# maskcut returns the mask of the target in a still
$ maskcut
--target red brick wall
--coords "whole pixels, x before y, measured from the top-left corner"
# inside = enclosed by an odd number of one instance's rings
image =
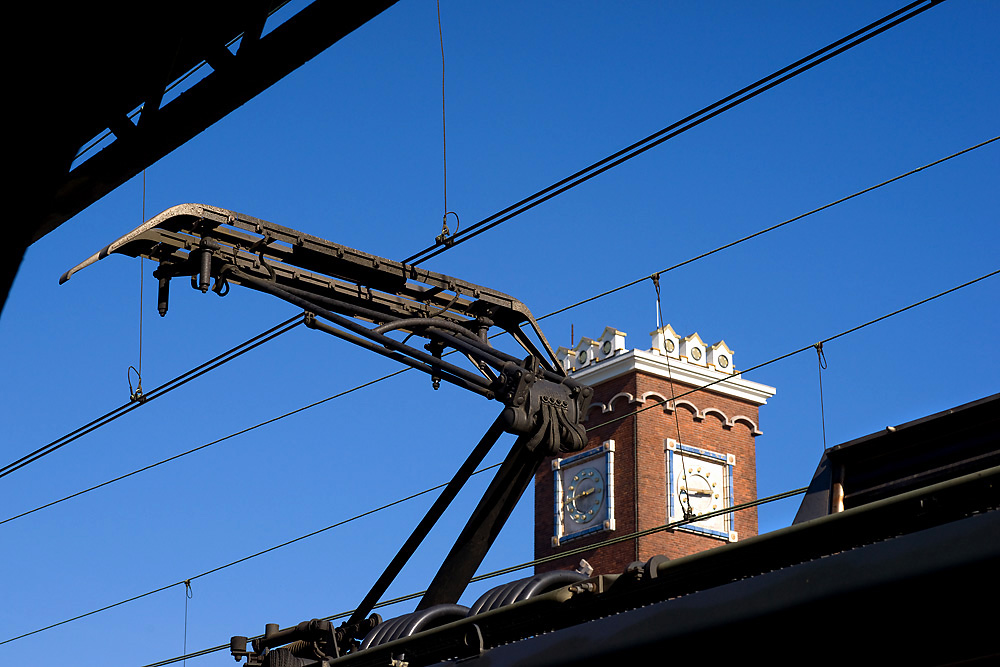
[[[660,399],[652,396],[642,404],[637,399],[647,392],[655,392],[665,398],[688,391],[692,388],[676,382],[672,392],[666,379],[641,373],[629,373],[595,386],[593,405],[606,404],[619,393],[628,393],[637,400],[631,403],[625,398],[617,398],[610,413],[593,406],[585,423],[589,430],[589,449],[610,439],[615,441],[614,478],[615,530],[568,541],[555,548],[551,545],[554,517],[554,479],[550,464],[543,464],[535,478],[535,557],[539,558],[583,546],[593,546],[584,553],[536,566],[536,572],[574,568],[583,557],[600,573],[620,573],[631,561],[644,561],[657,554],[675,558],[724,544],[724,540],[681,530],[663,531],[641,538],[603,547],[601,543],[610,538],[667,524],[667,487],[664,446],[668,437],[693,446],[737,457],[733,478],[733,505],[756,499],[756,473],[754,439],[747,423],[737,423],[727,426],[718,414],[704,414],[707,409],[719,410],[731,420],[740,414],[759,425],[757,406],[707,390],[699,390],[677,400],[691,402],[701,415],[698,419],[689,407],[679,404],[675,415],[655,405]],[[756,508],[735,513],[735,528],[741,540],[757,534]]]

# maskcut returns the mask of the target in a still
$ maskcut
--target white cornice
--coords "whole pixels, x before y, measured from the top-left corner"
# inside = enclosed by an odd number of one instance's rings
[[[641,350],[628,350],[570,374],[573,378],[591,385],[596,385],[629,372],[639,371],[695,387],[703,386],[716,382],[706,390],[759,405],[766,404],[767,399],[776,394],[776,388],[744,379],[739,375],[732,376],[715,368],[691,364],[683,359],[671,359],[668,374],[667,358],[661,355]]]

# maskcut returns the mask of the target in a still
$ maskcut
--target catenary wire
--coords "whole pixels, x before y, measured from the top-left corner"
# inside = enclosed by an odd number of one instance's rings
[[[190,578],[190,580],[196,579],[243,562],[341,525],[443,487],[443,484],[423,491],[329,526],[201,573]],[[984,280],[1000,273],[1000,268],[992,272],[921,300],[823,339],[824,344],[840,338]],[[184,583],[187,580],[182,580],[104,607],[1,641],[1,645],[122,605]],[[815,342],[736,373],[726,374],[721,378],[674,396],[675,400],[741,375],[790,357],[815,347]],[[601,424],[588,428],[588,432],[599,429],[650,409],[664,405],[668,401],[659,401],[620,417],[610,419]],[[477,471],[477,474],[500,465],[500,463]],[[374,606],[381,607],[395,602],[383,602]],[[488,577],[483,575],[471,581],[478,581]],[[536,562],[532,562],[514,569],[520,569]],[[671,523],[659,529],[666,530]],[[702,520],[710,515],[701,515]],[[569,555],[563,552],[560,557]]]
[[[556,313],[551,313],[548,315],[543,316],[543,317],[547,317],[551,315],[553,315],[559,312],[563,312],[563,311],[568,309],[569,307],[566,308],[559,311],[556,311]],[[363,385],[361,386],[366,386],[375,382],[377,382],[386,378],[380,378],[377,380],[373,380],[372,382],[368,383],[365,384],[367,385]],[[200,653],[191,654],[191,657],[204,654],[204,652],[198,652]],[[731,245],[735,245],[735,243],[733,244],[731,244],[718,249],[716,250],[720,250],[730,246]],[[841,334],[837,334],[839,335],[834,337],[835,338],[850,332],[845,332]],[[313,404],[309,406],[304,407],[306,408],[302,408],[299,410],[305,409],[309,407],[312,407],[312,405],[316,405],[317,404]],[[645,279],[640,279],[640,280],[633,283],[631,284],[637,284],[635,283],[640,282]],[[750,238],[752,238],[752,236],[750,237],[745,237],[747,238],[740,240],[747,240]],[[240,432],[241,433],[245,432],[247,430],[251,430],[249,429],[247,429],[245,430]],[[268,422],[263,422],[266,423],[270,423],[270,421],[274,421],[273,420],[269,420]],[[589,299],[588,301],[593,299],[594,298],[598,298],[600,297],[593,297],[592,299]],[[324,402],[326,400],[330,400],[328,399],[324,399],[324,401],[320,401],[320,402]],[[293,413],[289,413],[287,414],[292,414],[298,411],[293,411]],[[937,295],[940,296],[941,296],[946,293],[942,293],[942,295]],[[167,664],[165,663],[157,663],[160,664]],[[796,353],[800,351],[803,351],[801,350],[797,351],[796,352]],[[758,368],[759,366],[755,367],[753,368]],[[229,437],[233,437],[231,436],[227,436],[227,438]],[[196,449],[201,449],[201,447],[200,447]],[[136,474],[134,473],[130,473],[130,475],[132,474]],[[478,578],[474,579],[476,580],[480,579]],[[984,278],[987,277],[989,276],[984,276]],[[262,424],[261,424],[257,426],[264,425]],[[255,427],[251,427],[252,430],[252,428],[257,428]],[[890,182],[892,181],[888,181],[886,183]],[[760,232],[758,234],[762,233],[764,232]],[[537,319],[542,319],[541,317]],[[823,210],[821,209],[816,209],[819,210]],[[786,223],[781,223],[784,224],[788,224]],[[673,268],[677,268],[675,267],[670,267]],[[913,304],[916,305],[920,305],[918,304]],[[866,325],[861,325],[864,326],[868,326]],[[772,361],[776,361],[777,359],[776,360],[772,360]],[[279,418],[275,418],[275,419],[279,419],[280,417]],[[195,450],[190,450],[193,451],[197,451]],[[178,456],[182,456],[183,454],[182,455],[178,455]],[[992,139],[989,141],[993,141]],[[972,149],[968,149],[966,150],[970,150]],[[900,178],[902,177],[898,177],[896,178]],[[876,186],[874,187],[878,187],[880,186]],[[858,193],[856,194],[860,194],[862,193]],[[853,195],[851,196],[855,196],[857,195]],[[836,202],[834,203],[838,203],[840,202]],[[768,231],[770,230],[766,230],[764,231]],[[715,252],[717,251],[713,251],[711,252]],[[710,254],[712,253],[708,253],[706,254]],[[694,260],[690,260],[688,261],[692,261]],[[973,281],[971,282],[975,282],[977,281]],[[935,298],[937,297],[933,297],[931,298]],[[903,311],[899,311],[897,312],[901,312]],[[765,364],[761,364],[761,366],[763,365]],[[385,377],[389,377],[391,376],[387,376]],[[349,390],[347,391],[351,391],[353,390]],[[238,434],[234,434],[232,435],[236,435]],[[173,457],[171,458],[175,458],[177,457]],[[173,459],[169,459],[167,460],[171,460]],[[924,167],[920,168],[923,169],[923,168]],[[4,523],[2,522],[0,522],[0,523]],[[804,214],[807,215],[809,214]],[[992,275],[994,274],[989,274]],[[912,307],[914,306],[909,306]],[[905,310],[907,309],[902,309]],[[884,318],[879,318],[882,319]],[[827,339],[830,340],[832,339]],[[808,346],[811,347],[813,346]],[[809,348],[804,348],[807,349]],[[769,363],[771,362],[766,362]],[[402,372],[404,371],[399,371]],[[343,392],[346,393],[348,392]],[[332,398],[334,397],[329,397]],[[60,501],[55,501],[58,502]],[[986,143],[988,143],[987,141]],[[913,173],[912,171],[911,173]],[[843,201],[842,199],[841,201]],[[788,222],[790,222],[789,220]],[[771,229],[773,229],[772,227]],[[680,266],[679,264],[678,266]],[[969,284],[971,284],[970,282]],[[621,289],[620,287],[619,289]],[[886,317],[888,317],[887,315]],[[876,321],[878,321],[877,319]],[[794,354],[793,352],[792,354]],[[787,354],[786,356],[788,356]],[[745,370],[744,372],[746,372]],[[393,375],[395,375],[394,373]],[[358,388],[360,388],[359,386]],[[283,416],[285,416],[284,414]],[[217,440],[216,442],[218,442]],[[1,474],[0,476],[2,476]],[[120,477],[119,479],[121,479]]]
[[[896,310],[823,339],[817,344],[825,344],[892,317],[992,277],[1000,274],[1000,268],[991,272]],[[727,374],[720,378],[675,396],[675,400],[702,390],[707,389],[717,384],[753,371],[809,350],[815,349],[817,343],[811,343],[804,346],[738,372]],[[669,400],[662,400],[638,409],[633,413],[610,419],[602,424],[587,428],[588,432],[601,428],[647,410],[665,405]]]
[[[680,520],[655,527],[616,537],[601,543],[602,546],[618,543],[681,527],[693,522],[709,519],[718,515],[736,512],[803,494],[807,491],[809,487],[803,487],[706,513],[694,518]],[[469,581],[472,583],[490,579],[558,559],[583,553],[593,548],[593,545],[578,547],[556,555],[544,557],[475,576]],[[187,659],[225,650],[231,648],[229,643],[204,649],[196,652],[145,665],[141,667],[161,667]],[[382,608],[421,597],[427,591],[419,591],[380,602],[374,607]],[[348,617],[355,611],[351,610],[324,617],[319,620],[330,621]],[[247,638],[251,640],[262,638],[261,636]]]
[[[634,149],[641,148],[640,153],[667,139],[661,136],[689,119],[693,119],[703,113],[718,107],[736,98],[742,94],[748,93],[760,85],[771,81],[770,85],[755,92],[751,96],[755,95],[789,78],[794,75],[812,67],[829,58],[842,52],[848,48],[862,42],[899,23],[911,17],[940,2],[933,2],[917,9],[924,2],[916,2],[910,4],[856,32],[829,45],[767,77],[759,81],[700,111],[679,122],[674,124],[615,154],[553,185],[526,199],[475,225],[466,230],[467,233],[477,229],[480,225],[516,208],[520,205],[542,194],[549,192],[555,188],[566,183],[596,167],[604,165],[610,161],[625,154]],[[966,150],[902,175],[895,178],[849,196],[820,208],[761,231],[734,242],[718,248],[664,270],[668,271],[737,244],[755,237],[801,218],[819,211],[851,198],[855,197],[892,182],[898,179],[934,165],[995,140],[995,138]],[[640,278],[630,283],[608,291],[572,305],[542,316],[538,318],[540,320],[565,311],[577,306],[602,297],[638,283],[646,278]],[[862,35],[866,36],[857,42],[827,55],[820,60],[813,62],[803,69],[779,80],[773,80],[784,74],[792,71],[796,67],[804,65],[812,60],[816,57],[829,51],[834,48]],[[913,13],[884,26],[877,31],[866,35],[865,33],[877,26],[910,10],[915,10]],[[644,147],[642,146],[647,142],[658,138],[661,140]],[[733,106],[732,105],[719,110],[714,115]],[[465,238],[456,240],[453,237],[452,242],[460,242]],[[707,116],[700,121],[706,120],[712,116]],[[584,180],[578,181],[588,180],[591,176],[587,176]],[[614,166],[621,161],[607,166]],[[570,188],[579,183],[574,183]],[[595,172],[592,176],[601,172]],[[476,230],[476,234],[481,233]],[[439,252],[444,252],[440,248]]]
[[[666,127],[476,223],[449,238],[447,243],[441,240],[402,261],[407,264],[418,264],[426,261],[586,181],[641,154],[654,147],[828,60],[916,16],[945,0],[917,0],[777,71]]]
[[[950,160],[997,141],[1000,137],[997,136],[911,170],[796,216],[653,273],[537,317],[535,321],[541,321],[636,285],[654,277],[672,271],[810,216]],[[405,372],[411,369],[402,369],[395,372],[375,379],[297,409],[176,455],[91,487],[0,521],[0,525],[108,485],[242,434],[355,391],[372,385]]]
[[[631,287],[655,276],[672,271],[775,230],[813,215],[855,198],[866,194],[907,177],[950,160],[997,141],[1000,137],[999,135],[889,179],[773,225],[675,264],[656,272],[631,281],[538,317],[537,322]]]
[[[448,483],[443,483],[372,509],[322,528],[289,540],[189,577],[96,609],[77,615],[32,631],[1,641],[0,645],[6,644],[99,613],[186,583],[244,562],[316,535],[355,521],[445,487]],[[502,464],[497,463],[478,470],[471,474],[477,475],[498,467]]]
[[[269,341],[295,328],[304,322],[303,314],[298,314],[293,317],[211,359],[150,391],[142,397],[142,401],[131,401],[117,408],[7,465],[0,469],[0,478],[5,476],[59,449],[73,441],[113,421],[146,403],[165,394]]]
[[[330,396],[216,439],[178,454],[137,469],[106,481],[0,521],[1,525],[106,486],[180,458],[220,443],[272,423],[359,390],[405,372],[410,369],[402,369],[393,373],[380,377]]]

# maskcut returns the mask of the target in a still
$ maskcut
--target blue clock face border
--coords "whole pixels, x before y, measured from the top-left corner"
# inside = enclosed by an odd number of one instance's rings
[[[614,477],[613,472],[614,440],[607,440],[598,447],[569,457],[553,459],[552,466],[554,481],[554,527],[551,546],[558,546],[564,542],[600,532],[614,530]]]
[[[705,513],[733,506],[735,455],[724,454],[683,444],[669,437],[664,443],[667,486],[667,522],[671,523],[684,518],[682,503],[687,502],[692,509]],[[735,530],[734,513],[730,511],[705,520],[687,524],[675,529],[705,535],[731,542],[738,541],[738,534]],[[681,478],[687,472],[688,484],[682,484]],[[705,507],[693,507],[700,502],[705,503]],[[710,479],[714,471],[716,480]]]

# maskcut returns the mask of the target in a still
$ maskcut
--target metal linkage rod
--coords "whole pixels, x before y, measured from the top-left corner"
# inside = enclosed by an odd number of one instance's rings
[[[521,436],[514,444],[429,586],[416,609],[420,610],[442,603],[456,603],[469,584],[534,475],[537,468],[547,452],[530,449],[525,445],[530,436]]]
[[[250,276],[235,268],[231,271],[249,286],[275,296],[324,318],[347,330],[343,331],[332,327],[324,327],[322,330],[376,353],[393,359],[429,374],[442,377],[450,382],[457,378],[464,381],[461,386],[468,388],[484,395],[491,391],[489,385],[482,377],[442,360],[428,353],[418,350],[367,327],[348,318],[323,308],[308,300],[291,293],[274,283]],[[307,317],[306,325],[314,328],[320,328],[315,321]],[[483,358],[487,362],[499,363],[494,359]],[[422,363],[413,364],[410,360]]]
[[[418,524],[368,593],[351,615],[348,624],[359,622],[365,619],[436,523],[505,430],[503,419],[500,415],[493,423],[425,515]]]
[[[401,353],[387,350],[368,340],[348,333],[319,321],[312,316],[306,319],[306,326],[335,336],[410,367],[440,379],[445,379],[450,383],[488,398],[492,398],[492,392],[484,379],[460,368],[447,364],[439,364],[435,365],[423,363]],[[445,365],[461,372],[460,376],[445,369]]]

